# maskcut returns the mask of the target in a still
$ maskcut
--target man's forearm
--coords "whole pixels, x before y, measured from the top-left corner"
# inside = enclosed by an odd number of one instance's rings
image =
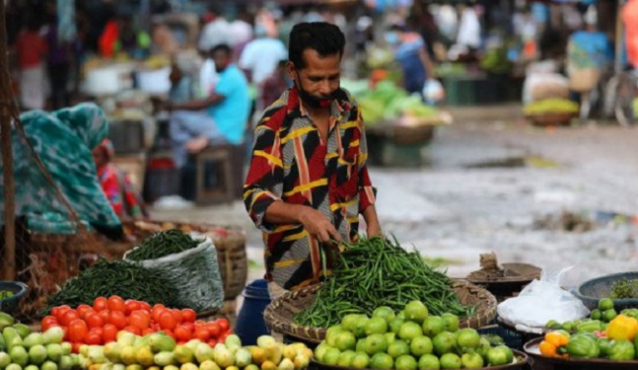
[[[265,218],[266,222],[273,224],[297,224],[301,223],[300,218],[301,213],[308,207],[306,206],[294,204],[288,204],[280,200],[278,200],[271,204],[267,209],[265,214]]]
[[[372,225],[377,226],[381,225],[379,223],[378,217],[375,206],[373,205],[369,205],[362,213],[362,214],[367,225]]]

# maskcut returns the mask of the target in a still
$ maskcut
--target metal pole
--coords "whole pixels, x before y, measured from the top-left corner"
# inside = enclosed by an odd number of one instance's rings
[[[14,220],[15,214],[15,197],[11,129],[12,118],[10,108],[13,103],[12,98],[11,83],[9,75],[6,34],[5,1],[0,0],[0,87],[6,90],[0,94],[0,138],[2,146],[2,161],[3,167],[5,212],[4,239],[3,280],[15,280],[15,224]]]

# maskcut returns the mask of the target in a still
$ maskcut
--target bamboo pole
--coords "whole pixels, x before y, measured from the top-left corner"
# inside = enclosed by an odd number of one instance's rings
[[[4,177],[4,187],[5,215],[4,219],[5,223],[4,228],[4,253],[2,275],[4,280],[14,280],[16,271],[15,250],[15,194],[12,149],[11,126],[12,120],[11,107],[13,103],[12,94],[12,86],[9,74],[7,46],[6,34],[5,1],[0,0],[0,86],[4,91],[0,92],[0,138],[2,146],[2,158]]]

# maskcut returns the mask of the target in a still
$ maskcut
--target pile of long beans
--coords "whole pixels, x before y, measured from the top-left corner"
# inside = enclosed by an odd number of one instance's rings
[[[457,295],[451,287],[452,281],[443,273],[437,271],[425,263],[418,252],[408,252],[399,245],[397,240],[392,241],[376,237],[346,245],[332,274],[317,292],[317,296],[311,307],[301,312],[294,317],[295,322],[301,325],[326,328],[338,324],[346,314],[364,314],[371,316],[374,310],[381,306],[387,306],[399,313],[407,303],[416,300],[422,301],[432,315],[440,315],[447,312],[463,317],[472,315],[475,307],[467,307],[461,304]]]
[[[136,264],[119,261],[110,262],[105,259],[101,259],[92,266],[81,272],[78,277],[68,280],[57,294],[50,296],[47,300],[47,305],[44,310],[46,314],[54,307],[65,305],[76,307],[81,304],[92,305],[96,298],[117,295],[125,299],[130,299],[142,301],[152,304],[162,303],[168,307],[180,307],[177,291],[164,277],[161,273],[154,270],[146,269]]]
[[[126,260],[136,261],[153,260],[173,254],[177,254],[190,249],[196,248],[202,241],[194,239],[182,231],[177,229],[170,230],[158,233],[144,240],[134,249],[126,255]]]

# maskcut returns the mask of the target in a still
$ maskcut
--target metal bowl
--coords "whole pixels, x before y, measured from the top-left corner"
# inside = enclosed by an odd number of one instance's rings
[[[592,310],[597,308],[599,300],[610,296],[612,287],[614,283],[624,278],[628,280],[638,280],[638,272],[625,272],[604,276],[589,280],[580,285],[576,290],[572,292],[577,298],[581,300],[586,307]],[[613,300],[615,309],[619,312],[624,309],[638,307],[638,299],[634,298],[630,299],[617,299]]]
[[[19,306],[20,301],[25,297],[29,289],[27,285],[21,282],[17,281],[0,281],[0,291],[11,291],[14,296],[0,300],[0,311],[10,314],[15,314]]]

